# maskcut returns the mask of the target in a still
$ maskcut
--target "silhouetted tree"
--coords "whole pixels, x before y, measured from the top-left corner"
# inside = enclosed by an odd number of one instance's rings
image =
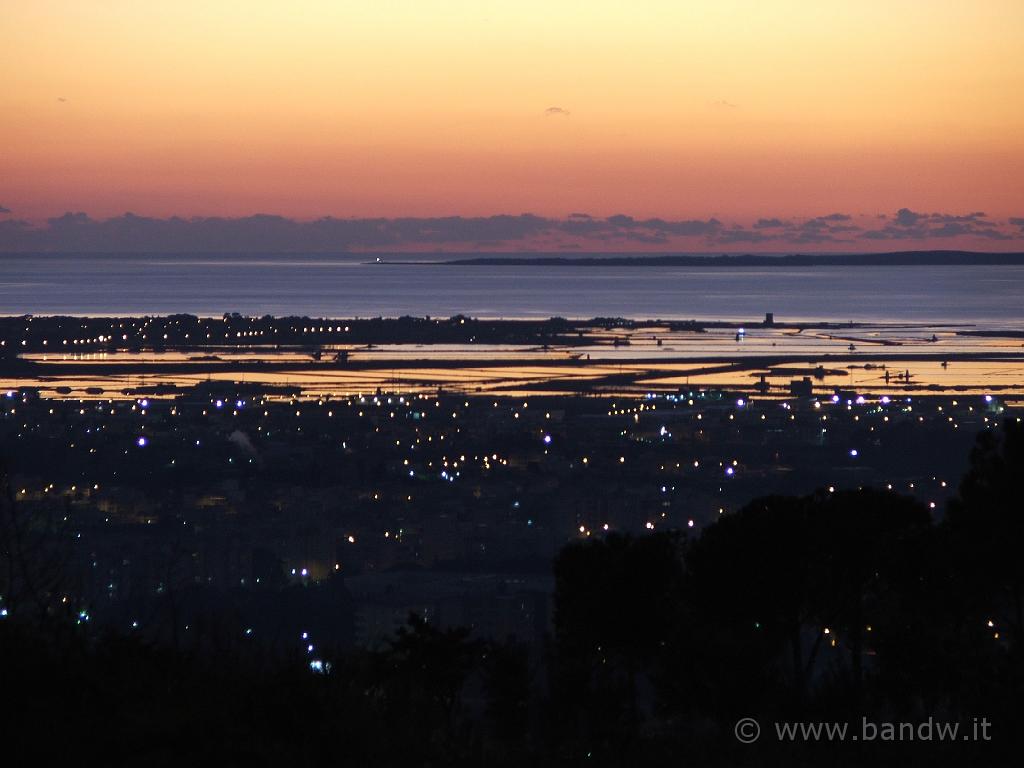
[[[467,735],[460,730],[462,700],[467,681],[480,665],[483,647],[482,642],[470,639],[467,628],[437,628],[415,614],[410,614],[408,624],[398,630],[395,637],[378,657],[377,675],[386,721],[391,727],[402,730],[415,751],[406,756],[409,760],[417,760],[417,754],[431,754],[444,761],[454,760],[458,742]]]
[[[806,680],[820,648],[820,637],[808,643],[806,627],[817,610],[813,600],[814,565],[817,552],[810,500],[793,497],[767,497],[751,502],[736,513],[722,517],[702,533],[687,555],[687,601],[693,608],[693,620],[687,645],[703,701],[724,717],[734,717],[736,712],[757,706],[750,691],[768,692],[787,682],[797,703],[805,696]]]
[[[887,577],[913,550],[918,537],[930,523],[929,515],[922,502],[893,493],[870,488],[819,494],[813,501],[815,546],[818,553],[814,577],[816,618],[820,626],[829,629],[832,639],[847,649],[849,681],[856,707],[862,693],[866,633],[885,618],[877,613],[877,604],[896,584]]]
[[[530,724],[529,716],[531,703],[534,696],[534,686],[528,646],[513,639],[502,643],[493,642],[488,644],[484,655],[483,674],[483,686],[487,698],[486,713],[496,739],[519,752],[526,738]]]
[[[1004,639],[1017,645],[1024,629],[1024,486],[1024,426],[1019,421],[1006,419],[1000,429],[980,433],[970,458],[970,466],[961,483],[958,494],[950,503],[946,522],[956,549],[960,568],[972,594],[978,623],[991,620]]]
[[[565,746],[568,759],[578,759],[584,755],[622,757],[634,737],[640,718],[638,688],[650,688],[650,675],[676,633],[683,577],[678,538],[671,534],[658,534],[641,538],[616,535],[568,546],[559,554],[554,567],[556,583],[554,620],[555,638],[552,683],[555,731],[548,735]]]

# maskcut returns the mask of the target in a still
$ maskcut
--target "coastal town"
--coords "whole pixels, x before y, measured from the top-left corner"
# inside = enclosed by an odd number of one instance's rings
[[[772,389],[675,387],[644,393],[507,394],[381,387],[347,395],[316,394],[299,387],[207,378],[190,385],[140,385],[58,393],[8,380],[0,399],[0,440],[12,499],[25,514],[52,521],[53,534],[68,542],[66,600],[89,620],[180,642],[199,637],[213,616],[239,637],[292,638],[316,631],[317,642],[337,647],[383,643],[413,613],[490,637],[514,636],[539,646],[550,629],[553,557],[569,542],[614,535],[674,531],[690,537],[756,497],[881,487],[917,499],[939,520],[958,483],[976,435],[1022,413],[1015,393],[928,393],[892,384],[880,390],[826,387],[811,377],[798,377]],[[113,321],[87,320],[73,330],[67,318],[23,321],[33,335],[5,334],[6,345],[36,350],[64,331],[77,346],[109,348],[116,359],[125,339],[106,339]],[[141,335],[182,321],[143,319],[119,326]],[[237,321],[219,320],[195,322],[183,335],[219,324],[238,334]],[[557,337],[546,330],[512,328],[507,335]],[[464,321],[441,324],[457,341]],[[168,337],[165,350],[187,360],[181,350]],[[22,362],[20,357],[4,361],[9,376]],[[340,333],[355,328],[355,321],[337,321]]]

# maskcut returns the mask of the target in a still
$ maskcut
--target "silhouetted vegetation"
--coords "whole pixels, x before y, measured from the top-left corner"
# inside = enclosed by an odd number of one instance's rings
[[[939,521],[917,500],[871,488],[757,499],[694,536],[676,532],[588,539],[564,548],[554,563],[556,586],[552,636],[542,652],[515,642],[475,639],[467,630],[436,627],[416,615],[383,649],[327,652],[316,668],[301,654],[266,653],[255,644],[178,649],[170,644],[96,631],[57,607],[55,548],[38,545],[45,557],[29,567],[27,542],[46,542],[49,522],[21,520],[8,491],[3,500],[3,595],[21,607],[0,623],[0,663],[5,700],[15,706],[5,725],[3,750],[16,754],[149,765],[236,764],[450,765],[921,764],[993,764],[1014,759],[1021,714],[1024,512],[1018,487],[1024,472],[1024,427],[1008,420],[1001,429],[980,434],[957,496]],[[767,732],[755,746],[737,742],[732,727],[741,716],[773,721],[970,721],[985,716],[991,723],[991,742],[915,743],[785,743]]]

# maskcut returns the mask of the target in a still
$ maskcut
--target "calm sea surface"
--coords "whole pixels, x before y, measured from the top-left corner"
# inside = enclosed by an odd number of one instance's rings
[[[150,314],[183,313],[218,315],[225,313],[354,317],[414,315],[521,318],[617,316],[639,318],[758,319],[771,310],[778,320],[862,320],[1024,326],[1024,266],[694,268],[690,267],[612,267],[448,266],[424,264],[370,264],[371,256],[118,256],[70,255],[0,256],[0,314]]]

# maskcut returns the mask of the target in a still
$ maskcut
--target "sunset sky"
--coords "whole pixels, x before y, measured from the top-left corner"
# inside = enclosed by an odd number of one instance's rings
[[[1024,5],[1020,0],[708,1],[517,0],[513,2],[442,0],[178,2],[0,0],[0,219],[41,223],[72,210],[101,220],[130,211],[144,217],[241,217],[263,212],[297,219],[519,215],[563,219],[574,213],[720,222],[750,228],[759,218],[801,222],[838,212],[867,229],[896,221],[897,211],[951,217],[983,212],[1002,238],[961,234],[903,239],[899,246],[1021,249],[1024,226]]]

